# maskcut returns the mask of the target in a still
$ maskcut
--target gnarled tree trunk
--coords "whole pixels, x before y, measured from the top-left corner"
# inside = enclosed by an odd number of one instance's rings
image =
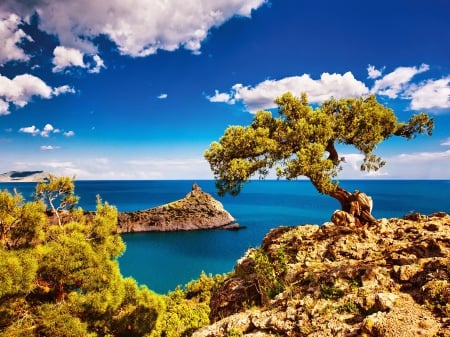
[[[374,224],[378,221],[371,215],[372,207],[372,199],[365,194],[355,190],[353,194],[338,186],[335,191],[330,195],[339,201],[341,205],[341,209],[346,212],[358,219],[361,224]]]

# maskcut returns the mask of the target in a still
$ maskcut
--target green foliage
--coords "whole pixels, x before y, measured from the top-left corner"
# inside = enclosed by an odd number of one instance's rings
[[[205,152],[205,157],[208,161],[214,174],[219,194],[229,193],[235,196],[241,191],[243,184],[256,174],[263,178],[274,168],[278,176],[293,179],[302,176],[308,177],[320,193],[332,194],[338,185],[333,180],[341,169],[344,158],[339,156],[336,150],[336,144],[352,145],[365,156],[360,170],[378,170],[386,163],[372,152],[379,143],[393,136],[399,136],[408,139],[414,138],[418,134],[431,134],[433,127],[433,120],[426,114],[413,115],[407,123],[399,123],[393,111],[379,103],[373,95],[365,98],[330,99],[314,110],[309,104],[305,93],[300,97],[295,97],[289,92],[275,99],[279,112],[279,117],[273,117],[271,113],[266,111],[258,111],[249,127],[233,126],[228,127],[218,142],[213,142]]]
[[[79,198],[74,193],[75,188],[74,183],[74,178],[64,177],[58,177],[50,174],[48,177],[37,184],[35,191],[35,199],[45,203],[57,217],[59,225],[62,225],[60,216],[60,212],[64,210],[71,210],[77,203]]]
[[[39,202],[24,203],[23,197],[17,193],[11,194],[6,190],[0,192],[0,246],[4,248],[18,248],[30,245],[37,240],[42,239],[42,228],[45,222],[45,216],[43,213],[44,205]]]
[[[336,281],[338,280],[333,279],[320,286],[320,288],[321,296],[326,299],[331,299],[335,300],[340,298],[344,296],[344,290],[336,286]]]
[[[193,331],[198,328],[205,326],[209,324],[209,318],[210,310],[209,303],[212,291],[218,287],[225,279],[224,275],[208,276],[203,272],[199,278],[188,283],[183,291],[182,287],[178,287],[173,291],[169,292],[165,298],[166,309],[158,323],[156,328],[151,335],[153,337],[162,336],[169,337],[188,336]]]
[[[170,337],[187,336],[195,329],[209,324],[209,303],[212,291],[222,283],[226,276],[211,277],[202,272],[199,278],[188,283],[184,289],[178,288],[164,296],[156,294],[147,288],[138,286],[135,280],[121,276],[117,259],[125,250],[125,245],[116,231],[117,221],[117,209],[98,198],[96,212],[86,212],[74,208],[77,198],[73,193],[74,187],[73,181],[68,178],[51,177],[49,181],[39,183],[36,189],[37,200],[25,203],[21,195],[0,190],[0,285],[0,336],[128,336],[163,336]],[[50,208],[51,213],[46,210],[45,202]],[[57,215],[58,223],[54,221],[53,215]]]
[[[275,267],[273,263],[269,259],[266,253],[262,249],[258,248],[253,250],[252,256],[254,261],[254,266],[257,277],[258,285],[263,294],[262,295],[267,298],[271,299],[284,290],[284,285],[281,278],[279,274],[279,269]]]
[[[0,335],[9,336],[140,336],[149,335],[165,310],[165,304],[163,298],[144,287],[139,288],[134,280],[123,278],[120,272],[117,257],[124,252],[125,246],[120,236],[116,233],[117,219],[117,209],[98,199],[96,213],[90,214],[72,208],[78,198],[73,195],[74,185],[70,179],[50,177],[50,182],[41,182],[36,189],[38,195],[44,199],[56,213],[63,211],[67,213],[68,217],[54,225],[46,213],[45,206],[41,200],[24,203],[22,196],[4,191],[0,191],[0,226],[1,234],[0,257]]]
[[[359,306],[354,302],[347,302],[337,308],[339,312],[344,312],[352,314],[359,314],[360,312]]]
[[[179,337],[187,335],[195,329],[209,324],[209,314],[210,310],[209,306],[209,302],[199,302],[194,299],[186,299],[186,293],[178,286],[174,291],[172,291],[165,297],[166,309],[161,318],[156,328],[152,333],[151,336]]]
[[[226,337],[240,337],[244,334],[241,331],[235,328],[230,328],[226,333]]]

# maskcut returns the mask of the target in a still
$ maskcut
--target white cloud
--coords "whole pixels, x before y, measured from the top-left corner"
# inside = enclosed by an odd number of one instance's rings
[[[19,129],[19,132],[31,134],[34,136],[39,134],[41,136],[47,138],[51,134],[59,133],[62,131],[53,127],[51,124],[47,123],[42,130],[41,130],[34,125],[28,127],[24,127]]]
[[[28,35],[21,29],[19,27],[21,20],[17,15],[9,13],[0,14],[0,41],[2,41],[2,46],[0,49],[0,65],[12,60],[27,61],[29,58],[19,46],[19,45],[24,39],[31,40],[31,37]]]
[[[368,78],[373,79],[379,78],[382,74],[382,72],[381,70],[377,70],[373,65],[368,65],[367,72],[368,70]]]
[[[444,140],[443,141],[440,145],[445,146],[450,146],[450,137],[449,137]]]
[[[40,149],[44,151],[48,151],[55,150],[60,148],[59,146],[45,145],[41,146]]]
[[[68,85],[62,85],[64,86],[57,87],[52,90],[52,92],[54,96],[58,96],[62,94],[69,93],[76,93],[76,90]]]
[[[54,56],[53,61],[54,66],[53,68],[53,72],[59,72],[69,67],[76,67],[85,68],[88,66],[84,62],[83,58],[83,54],[80,50],[73,48],[67,48],[63,46],[57,46],[53,52]]]
[[[307,73],[300,76],[287,77],[279,80],[265,80],[254,87],[246,86],[239,84],[234,85],[230,94],[216,92],[214,96],[209,98],[210,101],[223,102],[232,103],[235,101],[242,101],[249,111],[254,113],[262,109],[266,109],[275,107],[274,99],[279,96],[288,91],[292,92],[295,96],[303,92],[308,93],[308,98],[311,103],[320,103],[332,97],[338,98],[347,97],[358,97],[366,94],[370,91],[363,82],[356,80],[351,72],[347,72],[344,74],[335,74],[323,73],[319,79],[312,79]]]
[[[93,57],[93,62],[94,60],[95,64],[92,68],[87,71],[90,73],[98,73],[100,72],[102,68],[106,68],[106,67],[102,58],[96,54]]]
[[[400,67],[396,68],[393,72],[387,74],[380,79],[375,81],[373,88],[371,90],[372,93],[386,96],[392,99],[397,98],[399,94],[405,90],[412,79],[416,75],[424,72],[429,70],[429,66],[423,63],[419,68],[415,67]]]
[[[446,109],[450,108],[450,76],[437,80],[428,80],[417,85],[412,85],[406,90],[405,94],[411,99],[410,108],[414,110],[429,109]]]
[[[75,135],[75,132],[71,130],[70,131],[64,132],[63,135],[67,137],[71,137]]]
[[[9,103],[0,98],[0,116],[3,115],[8,115],[10,113],[9,108]]]
[[[207,96],[207,99],[211,102],[217,103],[215,102],[221,102],[230,104],[234,104],[235,102],[235,101],[231,96],[230,94],[226,93],[219,93],[218,89],[217,91],[216,89],[215,92],[214,96]]]
[[[144,56],[155,53],[158,49],[172,51],[178,48],[183,47],[196,53],[200,51],[201,43],[207,36],[210,28],[219,26],[235,15],[250,17],[252,11],[267,1],[263,0],[191,0],[179,1],[175,0],[159,1],[137,0],[99,0],[57,1],[37,0],[30,2],[17,4],[17,0],[3,0],[0,4],[0,10],[14,12],[24,17],[29,17],[36,11],[40,16],[40,28],[49,33],[57,35],[61,44],[70,48],[75,48],[86,53],[96,53],[96,48],[92,42],[93,38],[102,34],[108,37],[117,44],[119,51],[123,54],[134,56]]]
[[[7,102],[10,102],[20,107],[24,107],[30,100],[32,96],[37,96],[48,99],[52,94],[52,88],[39,78],[28,74],[22,74],[14,77],[12,80],[4,76],[0,75],[0,98]]]
[[[6,115],[10,113],[10,102],[16,106],[23,107],[28,104],[34,96],[46,99],[49,99],[54,96],[64,93],[72,93],[75,91],[67,85],[56,88],[52,88],[46,84],[43,80],[35,76],[28,74],[16,75],[12,80],[0,74],[0,115]]]
[[[59,129],[55,129],[51,124],[46,124],[44,127],[44,128],[40,133],[41,136],[44,137],[50,137],[48,136],[52,133],[59,133],[60,131]]]
[[[359,153],[342,154],[347,161],[343,164],[343,169],[338,176],[339,179],[383,178],[394,179],[450,179],[450,172],[448,168],[450,165],[450,150],[445,151],[427,152],[402,153],[397,155],[385,156],[380,153],[381,157],[386,161],[386,165],[377,171],[372,171],[368,172],[360,170],[360,166],[363,160],[363,155]]]
[[[168,95],[167,93],[163,93],[158,96],[156,97],[159,99],[165,99],[169,96]]]
[[[420,162],[433,160],[446,159],[444,158],[450,159],[450,150],[445,150],[447,151],[437,152],[421,152],[405,154],[405,153],[398,155],[395,159],[396,161],[401,162],[409,162],[407,163],[416,162]]]
[[[34,125],[32,125],[32,126],[20,128],[19,131],[19,132],[31,134],[34,136],[38,134],[39,134],[40,130]]]
[[[450,172],[448,168],[450,165],[450,150],[445,151],[427,152],[403,153],[386,159],[390,177],[402,179],[450,179]]]

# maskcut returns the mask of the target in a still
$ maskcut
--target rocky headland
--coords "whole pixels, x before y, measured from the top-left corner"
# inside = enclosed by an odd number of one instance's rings
[[[120,233],[160,231],[184,231],[214,229],[237,229],[241,228],[232,215],[224,209],[223,205],[209,194],[205,192],[196,184],[194,184],[191,191],[182,199],[163,205],[154,208],[132,212],[120,212],[118,218],[118,228]]]
[[[450,337],[450,216],[442,212],[429,215],[411,214],[403,218],[381,219],[373,226],[358,226],[348,213],[337,211],[330,222],[322,225],[304,225],[296,227],[279,227],[268,233],[259,248],[250,249],[237,263],[234,270],[212,294],[210,304],[210,320],[212,324],[193,333],[193,337],[216,337],[239,336],[253,337],[284,336],[288,337],[301,336],[317,337],[321,336],[410,337],[423,336]]]
[[[42,171],[11,171],[0,174],[0,182],[37,182],[42,180],[48,177],[50,173],[40,170]]]

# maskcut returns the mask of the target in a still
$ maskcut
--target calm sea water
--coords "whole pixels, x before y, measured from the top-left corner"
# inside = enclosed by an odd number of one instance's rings
[[[245,229],[237,231],[212,230],[208,231],[168,233],[145,233],[127,234],[123,236],[128,249],[119,259],[122,275],[133,277],[156,292],[165,293],[198,277],[202,270],[208,274],[226,273],[232,270],[236,262],[248,248],[259,246],[264,236],[270,229],[281,225],[320,224],[329,220],[332,212],[340,206],[333,198],[318,194],[309,181],[253,181],[246,185],[238,197],[217,197],[213,181],[195,181],[205,191],[217,198]],[[377,180],[353,181],[341,181],[341,186],[350,191],[358,189],[370,195],[374,201],[374,216],[378,218],[387,217],[400,217],[407,213],[416,212],[427,214],[437,211],[444,211],[450,214],[450,181],[425,180],[421,181]],[[80,198],[80,206],[87,210],[95,210],[96,196],[100,195],[103,200],[117,207],[119,211],[132,211],[145,209],[182,198],[190,191],[194,181],[175,181],[76,181],[76,193]],[[27,198],[31,198],[35,183],[0,183],[0,189],[16,189]]]

